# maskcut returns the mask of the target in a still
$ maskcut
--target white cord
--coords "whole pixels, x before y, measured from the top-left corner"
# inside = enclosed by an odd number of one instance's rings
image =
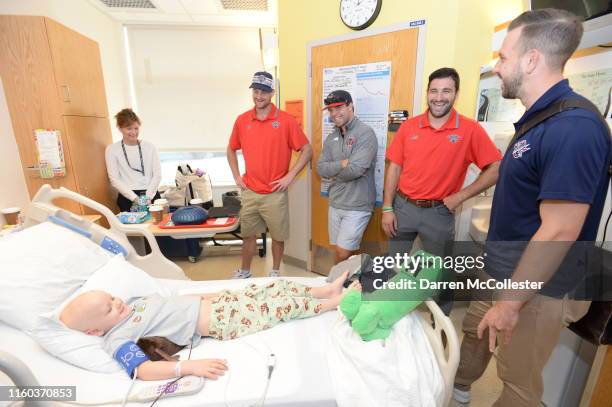
[[[133,377],[131,380],[130,386],[129,387],[125,395],[122,403],[122,407],[126,407],[125,406],[128,400],[129,395],[134,385],[137,375],[138,368],[136,367],[134,371]]]
[[[247,404],[242,407],[252,407],[259,406],[263,407],[265,402],[271,379],[272,373],[274,371],[276,363],[276,358],[270,347],[265,343],[261,337],[261,332],[260,335],[255,335],[252,337],[259,337],[260,342],[270,351],[267,362],[259,350],[245,340],[242,344],[246,345],[253,349],[257,355],[259,355],[266,366],[267,375],[265,387],[260,397],[252,404]],[[224,391],[224,402],[226,407],[232,407],[228,402],[227,397],[227,393],[231,379],[231,368],[228,371],[227,379]]]

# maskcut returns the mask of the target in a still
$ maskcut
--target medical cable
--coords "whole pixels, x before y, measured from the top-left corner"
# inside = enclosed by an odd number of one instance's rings
[[[123,407],[125,407],[127,403],[128,399],[128,397],[133,387],[138,374],[138,367],[136,367],[134,371],[133,377],[132,377],[130,385],[123,399],[122,406]]]
[[[261,395],[254,403],[246,405],[242,407],[253,407],[258,406],[262,407],[264,406],[272,375],[276,365],[276,357],[269,346],[262,340],[260,335],[255,335],[252,337],[258,337],[261,343],[268,349],[269,353],[268,359],[266,360],[260,351],[253,345],[245,341],[242,344],[247,346],[254,350],[255,352],[262,360],[266,364],[267,372],[266,384]],[[226,407],[231,407],[227,399],[227,393],[231,379],[231,369],[228,370],[228,374],[224,392],[224,403]]]
[[[179,377],[178,377],[172,381],[166,384],[165,389],[169,388],[179,380],[185,376],[183,375]],[[160,393],[150,406],[151,407],[153,407],[157,402],[165,393],[165,391],[161,392]],[[189,354],[188,355],[187,360],[190,360],[191,355],[193,346],[193,339],[192,339],[189,350]],[[176,362],[179,363],[181,362]]]

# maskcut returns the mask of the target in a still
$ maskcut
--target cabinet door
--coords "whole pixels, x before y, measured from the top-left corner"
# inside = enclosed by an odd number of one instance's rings
[[[112,142],[110,126],[108,119],[104,118],[72,116],[64,116],[64,123],[71,156],[72,166],[75,175],[78,192],[83,195],[106,206],[114,212],[116,196],[113,196],[107,174],[105,162],[105,148]],[[95,213],[84,208],[82,213]]]
[[[0,76],[2,80],[13,129],[29,194],[32,198],[43,184],[50,184],[53,188],[65,187],[72,190],[76,189],[74,175],[70,168],[70,153],[65,148],[65,159],[67,166],[67,176],[49,179],[41,179],[37,167],[37,156],[33,130],[40,128],[48,128],[63,131],[63,122],[61,118],[61,108],[58,103],[54,77],[51,67],[51,57],[43,18],[39,17],[0,15]],[[57,204],[76,213],[80,213],[80,206],[70,201],[57,202]]]
[[[57,87],[63,114],[68,115],[108,117],[103,75],[98,44],[94,41],[46,17],[45,21]]]

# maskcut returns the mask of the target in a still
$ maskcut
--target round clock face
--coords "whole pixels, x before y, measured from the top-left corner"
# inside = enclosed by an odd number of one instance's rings
[[[352,29],[359,30],[364,29],[374,22],[380,11],[382,3],[382,0],[340,0],[340,17],[345,25]]]

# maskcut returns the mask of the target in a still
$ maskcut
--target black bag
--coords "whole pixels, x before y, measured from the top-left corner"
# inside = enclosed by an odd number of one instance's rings
[[[579,336],[597,345],[608,345],[612,344],[612,302],[608,301],[593,301],[587,313],[579,320],[569,325],[570,329]]]

